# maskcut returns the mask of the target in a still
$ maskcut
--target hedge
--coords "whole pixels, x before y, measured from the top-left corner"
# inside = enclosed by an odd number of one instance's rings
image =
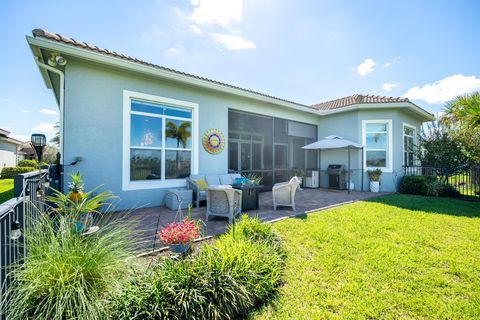
[[[428,183],[436,179],[433,177],[422,176],[416,175],[410,176],[404,176],[401,182],[400,187],[400,193],[417,195],[421,195],[425,196],[428,195]]]
[[[15,175],[23,173],[30,172],[37,170],[37,168],[33,167],[5,167],[1,170],[0,179],[10,179],[14,178]]]

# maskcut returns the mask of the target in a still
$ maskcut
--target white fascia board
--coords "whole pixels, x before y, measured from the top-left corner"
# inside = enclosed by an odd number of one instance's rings
[[[49,76],[48,71],[36,65],[44,81],[47,88],[49,89],[53,89],[53,85]],[[26,36],[28,42],[33,55],[35,59],[39,58],[40,59],[42,58],[42,54],[40,48],[40,47],[31,44],[29,40],[29,38],[33,38],[32,37]],[[40,62],[44,62],[43,60]]]
[[[390,103],[367,103],[357,104],[350,106],[332,110],[320,110],[319,113],[321,115],[327,115],[334,114],[356,110],[367,109],[386,109],[403,108],[407,108],[416,113],[420,115],[427,121],[431,121],[435,118],[433,115],[427,112],[416,105],[410,102],[394,102]]]
[[[27,36],[27,40],[30,46],[39,47],[59,52],[76,57],[112,66],[142,73],[166,79],[184,83],[195,86],[210,89],[248,98],[255,100],[282,106],[301,111],[318,115],[318,111],[307,106],[300,104],[293,103],[273,98],[236,88],[229,87],[224,85],[186,75],[179,74],[175,72],[164,70],[151,66],[144,65],[139,63],[118,58],[99,53],[86,49],[84,49],[42,38],[38,38]]]

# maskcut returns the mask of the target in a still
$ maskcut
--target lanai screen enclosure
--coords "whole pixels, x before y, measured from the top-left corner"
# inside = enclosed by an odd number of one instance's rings
[[[351,156],[350,155],[351,149],[362,149],[362,156],[361,181],[361,191],[363,191],[363,155],[363,145],[352,141],[346,140],[339,136],[332,135],[326,137],[323,139],[313,143],[304,146],[301,148],[308,150],[318,150],[319,154],[319,162],[318,166],[320,171],[321,165],[321,158],[320,156],[321,150],[342,149],[347,149],[348,151],[347,178],[347,183],[350,184],[350,160]],[[350,185],[348,185],[347,189],[350,194]]]

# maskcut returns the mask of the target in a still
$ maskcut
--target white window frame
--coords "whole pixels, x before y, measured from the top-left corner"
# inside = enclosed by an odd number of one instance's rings
[[[171,179],[165,180],[161,179],[155,180],[130,181],[130,153],[131,147],[130,142],[131,114],[143,114],[149,116],[156,116],[154,114],[131,111],[131,101],[134,99],[152,102],[185,109],[191,109],[192,113],[192,144],[191,149],[185,148],[178,149],[187,151],[191,150],[191,174],[198,174],[199,150],[198,151],[199,127],[199,108],[198,104],[192,102],[184,101],[158,96],[133,91],[123,90],[123,150],[122,173],[122,190],[126,191],[131,190],[154,189],[162,188],[181,187],[186,186],[186,179]],[[164,177],[165,171],[165,150],[178,150],[175,148],[167,148],[165,144],[165,135],[162,133],[162,156],[161,167],[162,177]],[[172,116],[161,116],[163,119],[163,128],[165,128],[165,118],[182,120],[184,119]]]
[[[385,172],[392,172],[393,164],[393,138],[392,134],[393,130],[393,123],[392,119],[380,119],[376,120],[362,120],[362,143],[365,147],[363,149],[363,166],[365,171],[369,170],[373,170],[378,168]],[[366,128],[367,124],[387,124],[387,138],[386,167],[367,167],[367,160],[366,153],[367,155],[366,136]],[[370,149],[370,151],[375,151],[374,149]]]
[[[403,164],[405,167],[405,135],[405,127],[412,129],[413,129],[413,144],[415,145],[417,142],[417,127],[416,127],[413,125],[403,122],[402,131],[402,143],[403,147],[402,152]],[[413,164],[414,165],[416,165],[416,160],[414,157]]]

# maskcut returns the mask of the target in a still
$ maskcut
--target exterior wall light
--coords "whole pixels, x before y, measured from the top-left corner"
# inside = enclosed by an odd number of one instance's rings
[[[16,220],[12,222],[11,226],[10,239],[14,240],[18,240],[22,235],[21,229],[21,225],[19,221],[17,220]]]

